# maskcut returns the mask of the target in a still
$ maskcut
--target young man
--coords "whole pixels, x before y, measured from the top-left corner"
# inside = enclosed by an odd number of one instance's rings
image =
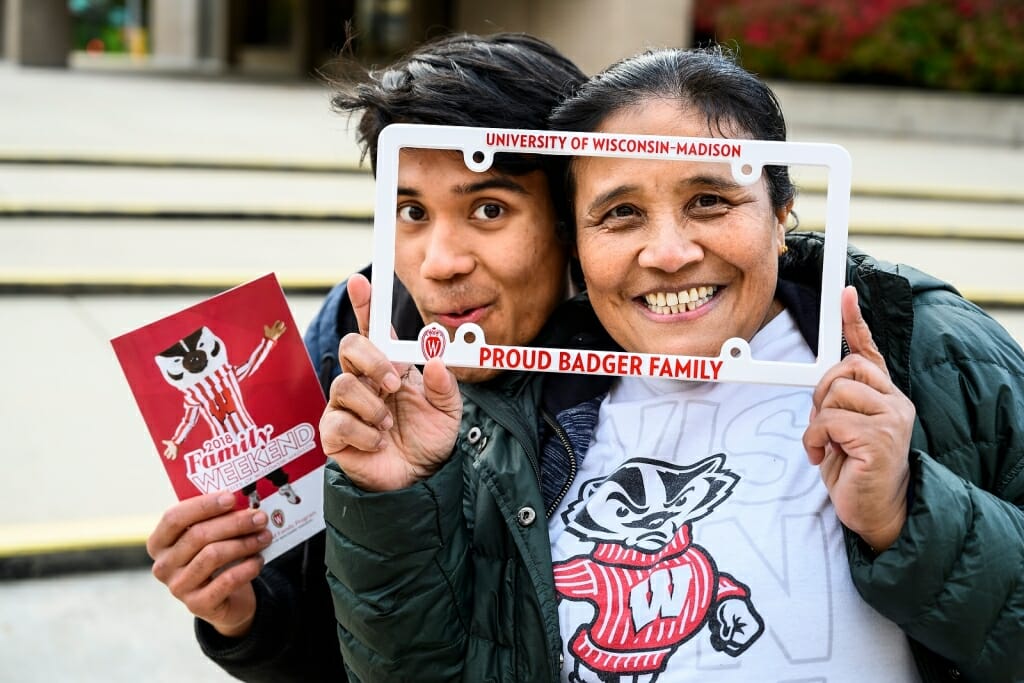
[[[482,326],[490,344],[527,344],[568,289],[566,246],[556,238],[561,176],[547,167],[557,158],[499,154],[488,173],[469,172],[456,155],[444,151],[406,150],[400,157],[396,273],[405,289],[395,286],[395,325],[400,337],[413,338],[423,322],[437,321],[451,329],[469,320]],[[330,594],[325,581],[323,532],[265,567],[258,553],[270,543],[266,514],[251,510],[232,511],[233,500],[212,494],[176,503],[164,515],[147,543],[155,575],[196,617],[196,636],[205,654],[232,675],[247,681],[336,681],[344,676]],[[550,109],[585,77],[577,67],[546,43],[525,35],[499,34],[485,37],[456,35],[420,47],[394,66],[336,94],[332,104],[341,112],[362,112],[358,130],[360,144],[376,169],[377,135],[390,122],[543,129]],[[358,330],[352,304],[366,305],[369,286],[362,277],[353,277],[351,290],[344,282],[333,289],[306,334],[306,345],[326,392],[339,372],[338,349],[342,335]],[[471,369],[458,376],[462,382],[487,380],[489,373]]]

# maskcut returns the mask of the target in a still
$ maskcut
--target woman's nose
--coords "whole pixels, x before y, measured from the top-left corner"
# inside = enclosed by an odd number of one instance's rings
[[[676,272],[686,266],[701,260],[704,255],[702,247],[692,239],[685,227],[678,219],[673,217],[656,220],[648,228],[646,242],[640,252],[638,260],[641,267],[655,269],[670,273]]]

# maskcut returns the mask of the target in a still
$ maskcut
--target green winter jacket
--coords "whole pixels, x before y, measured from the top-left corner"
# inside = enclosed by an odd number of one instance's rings
[[[486,386],[463,388],[467,403],[454,457],[433,478],[401,491],[373,495],[356,489],[334,465],[328,468],[325,504],[328,533],[327,563],[342,653],[354,681],[557,681],[560,643],[542,484],[538,431],[547,423],[571,450],[570,440],[541,406],[557,376],[508,373]],[[875,558],[854,534],[846,534],[852,579],[865,600],[908,634],[923,681],[1024,682],[1024,352],[999,325],[945,284],[911,268],[881,263],[851,248],[846,277],[859,291],[862,310],[896,385],[910,397],[918,410],[910,457],[912,479],[907,522],[896,544]],[[781,277],[793,286],[814,288],[821,275],[821,235],[790,234]],[[816,311],[813,294],[803,305],[786,301],[812,345]],[[571,306],[554,317],[561,331],[576,331],[592,324],[586,314]],[[542,345],[565,345],[550,337]],[[575,472],[559,475],[568,483]]]

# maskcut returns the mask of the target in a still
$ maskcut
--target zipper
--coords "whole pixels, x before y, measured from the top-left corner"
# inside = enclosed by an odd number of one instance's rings
[[[576,454],[564,430],[550,414],[547,410],[542,409],[542,416],[547,425],[555,432],[569,456],[569,463],[570,469],[568,478],[559,493],[546,511],[546,517],[549,519],[567,493],[573,482],[578,470]]]

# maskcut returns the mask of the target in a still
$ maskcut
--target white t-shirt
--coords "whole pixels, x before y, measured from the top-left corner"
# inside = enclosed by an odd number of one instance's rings
[[[619,380],[601,405],[593,440],[569,492],[549,522],[564,655],[562,681],[723,681],[803,682],[920,681],[904,634],[860,599],[850,579],[842,531],[817,468],[810,465],[801,442],[811,408],[811,389],[747,384],[682,382],[668,379],[626,378]],[[814,358],[789,313],[784,311],[750,341],[756,359],[812,362]]]

